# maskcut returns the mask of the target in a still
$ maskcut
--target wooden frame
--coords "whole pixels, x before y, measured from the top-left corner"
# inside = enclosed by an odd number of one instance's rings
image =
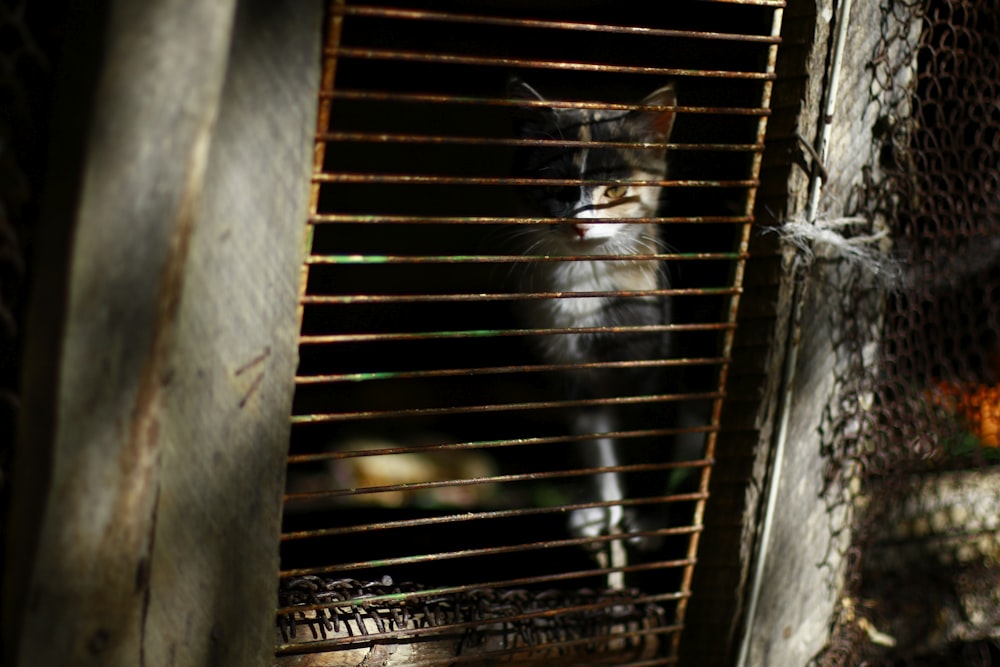
[[[23,401],[15,459],[4,595],[5,665],[267,665],[272,663],[281,498],[298,335],[297,297],[316,110],[322,7],[318,1],[202,0],[196,2],[112,0],[79,5],[57,99],[50,163],[24,360]]]

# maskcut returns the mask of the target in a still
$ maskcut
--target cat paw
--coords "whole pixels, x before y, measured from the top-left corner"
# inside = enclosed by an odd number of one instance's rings
[[[662,544],[663,538],[657,535],[641,535],[636,533],[652,530],[658,527],[642,519],[634,508],[610,507],[591,507],[571,511],[569,519],[569,530],[574,537],[595,540],[600,537],[616,534],[623,536],[623,540],[629,547],[644,551],[656,550]],[[585,544],[586,548],[593,551],[599,551],[605,548],[607,541],[595,541]]]

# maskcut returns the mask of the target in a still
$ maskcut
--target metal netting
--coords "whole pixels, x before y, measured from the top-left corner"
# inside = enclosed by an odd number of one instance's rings
[[[841,308],[834,330],[838,389],[827,411],[823,434],[830,484],[849,490],[843,496],[856,513],[852,543],[847,554],[848,578],[830,646],[816,660],[821,665],[891,664],[896,665],[950,664],[985,665],[998,664],[1000,523],[1000,469],[996,465],[1000,442],[1000,346],[1000,6],[995,0],[883,1],[881,39],[871,58],[871,99],[879,119],[875,126],[876,158],[857,206],[864,218],[885,225],[893,243],[887,273],[859,263],[838,268]]]
[[[281,617],[282,640],[287,644],[314,648],[319,641],[331,649],[350,647],[360,637],[377,634],[384,639],[404,640],[416,628],[424,636],[458,635],[455,659],[463,659],[463,648],[474,647],[512,656],[531,654],[535,648],[549,645],[547,651],[552,660],[610,650],[613,646],[620,660],[626,655],[647,659],[653,658],[670,632],[665,609],[634,589],[607,591],[550,589],[541,593],[525,589],[500,591],[487,588],[468,590],[455,594],[431,591],[415,583],[396,584],[388,577],[376,582],[306,576],[287,581],[281,593],[280,604],[291,612]]]

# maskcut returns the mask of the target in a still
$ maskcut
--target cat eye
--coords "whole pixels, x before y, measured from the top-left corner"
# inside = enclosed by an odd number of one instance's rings
[[[605,197],[612,200],[621,199],[626,195],[629,189],[627,185],[611,185],[606,188],[604,192]]]

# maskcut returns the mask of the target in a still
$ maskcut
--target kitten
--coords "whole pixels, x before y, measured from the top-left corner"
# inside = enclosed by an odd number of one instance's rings
[[[515,175],[527,178],[601,180],[615,183],[523,187],[533,215],[573,219],[565,224],[525,225],[521,231],[525,254],[560,257],[652,255],[663,248],[657,224],[605,221],[657,216],[661,191],[659,185],[632,185],[627,181],[655,181],[664,179],[667,169],[666,148],[545,146],[521,147],[515,159]],[[628,112],[531,106],[516,113],[517,132],[521,138],[646,143],[666,143],[674,122],[674,110]],[[670,302],[662,295],[551,298],[524,301],[522,315],[528,328],[549,329],[660,325],[670,322]],[[525,267],[521,289],[527,292],[607,292],[656,290],[666,287],[665,274],[659,260],[596,260],[536,262]],[[564,364],[661,359],[669,354],[670,338],[666,333],[599,333],[541,335],[539,351],[545,363]],[[654,393],[662,387],[661,374],[650,368],[622,369],[569,370],[570,398],[599,398]],[[577,538],[626,533],[641,529],[634,510],[614,505],[573,511],[569,519],[570,530]],[[571,417],[571,430],[578,435],[610,433],[623,428],[623,410],[609,405],[580,408]],[[579,451],[586,467],[622,466],[621,446],[608,436],[580,442]],[[592,495],[602,501],[618,501],[626,498],[622,473],[608,472],[594,475]],[[669,84],[651,93],[641,105],[674,106],[675,90]],[[508,93],[516,99],[545,101],[538,92],[516,78],[510,82]],[[639,547],[653,547],[655,541],[632,536],[628,542]]]

